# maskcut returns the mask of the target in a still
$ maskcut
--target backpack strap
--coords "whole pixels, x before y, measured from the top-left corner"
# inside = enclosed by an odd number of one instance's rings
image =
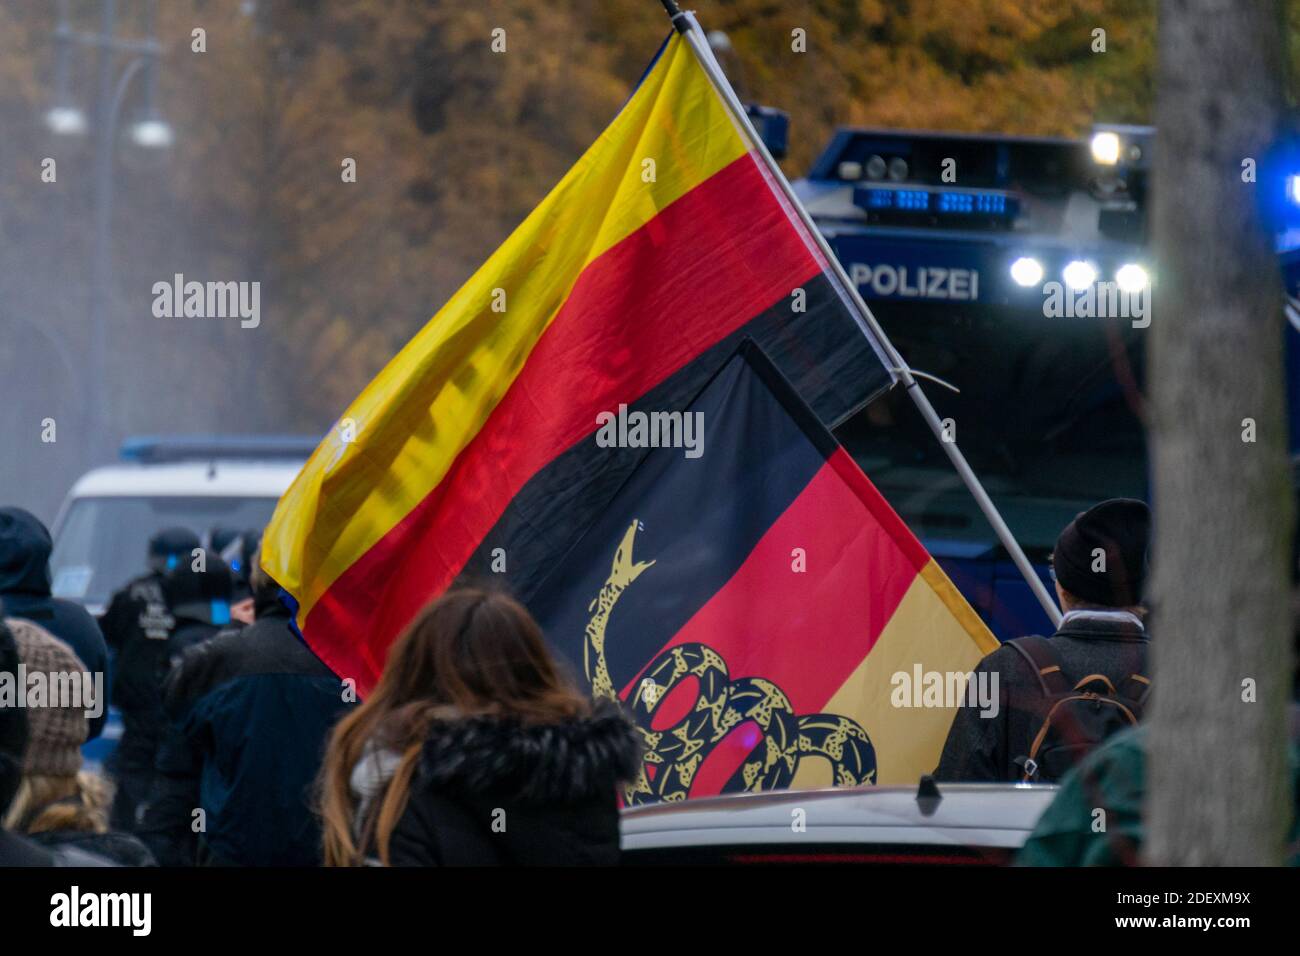
[[[1075,685],[1073,690],[1080,691],[1088,685],[1094,682],[1104,684],[1108,691],[1110,696],[1116,696],[1117,692],[1115,687],[1106,675],[1097,673],[1086,676],[1078,681]]]
[[[1071,688],[1061,669],[1059,658],[1046,637],[1032,635],[1007,642],[1029,665],[1036,675],[1044,696],[1053,697],[1070,692]]]
[[[1125,692],[1123,696],[1136,703],[1141,707],[1145,706],[1146,700],[1151,691],[1152,683],[1150,679],[1138,673],[1134,673],[1129,675],[1121,685]]]

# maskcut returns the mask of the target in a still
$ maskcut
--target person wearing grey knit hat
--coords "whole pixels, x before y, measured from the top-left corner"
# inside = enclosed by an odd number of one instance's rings
[[[71,647],[40,626],[22,619],[10,618],[4,621],[16,644],[24,674],[23,689],[28,727],[27,747],[22,760],[22,776],[17,793],[4,816],[4,825],[49,848],[72,846],[125,865],[150,865],[153,861],[148,849],[133,836],[108,831],[107,820],[112,788],[101,776],[83,771],[80,748],[88,735],[88,713],[96,705],[92,695],[102,693],[102,683],[90,694],[81,692],[89,686],[83,665]]]
[[[87,738],[86,710],[90,702],[68,697],[58,701],[58,689],[80,684],[84,669],[79,659],[68,645],[43,628],[24,619],[10,618],[5,622],[14,636],[30,689],[35,683],[45,689],[28,708],[29,739],[22,767],[25,778],[33,775],[62,777],[75,775],[81,766],[80,748]]]

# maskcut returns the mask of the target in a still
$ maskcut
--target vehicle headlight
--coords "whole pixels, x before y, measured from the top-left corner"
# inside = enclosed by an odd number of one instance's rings
[[[1140,292],[1149,285],[1149,276],[1145,268],[1135,263],[1127,263],[1120,267],[1115,274],[1116,281],[1120,289],[1127,293],[1133,293]]]
[[[1069,288],[1076,290],[1084,289],[1093,285],[1097,278],[1097,271],[1093,265],[1083,260],[1073,260],[1065,266],[1062,272],[1062,277]]]
[[[1010,273],[1013,280],[1018,286],[1027,287],[1039,285],[1042,280],[1044,273],[1043,265],[1036,259],[1031,257],[1019,257],[1010,265]]]
[[[1093,136],[1091,142],[1091,151],[1094,161],[1102,165],[1114,165],[1119,161],[1121,145],[1119,137],[1116,133],[1108,131],[1100,131]]]

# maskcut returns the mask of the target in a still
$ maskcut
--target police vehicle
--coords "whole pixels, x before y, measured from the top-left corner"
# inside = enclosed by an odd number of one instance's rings
[[[75,483],[57,516],[52,533],[54,542],[50,563],[54,596],[81,602],[93,614],[102,614],[113,592],[146,570],[148,540],[161,529],[176,526],[188,528],[209,546],[226,531],[262,530],[269,521],[277,503],[319,440],[294,436],[216,437],[145,437],[126,440],[120,451],[121,463],[91,470]]]
[[[1046,584],[1047,560],[1059,530],[1079,512],[1107,497],[1148,497],[1143,336],[1153,317],[1147,219],[1152,128],[1098,125],[1086,140],[860,129],[839,130],[795,190],[892,341],[924,383],[927,394]],[[907,396],[896,389],[835,429],[838,437],[1000,638],[1052,632],[1046,616]],[[1261,185],[1276,194],[1296,226],[1277,235],[1288,290],[1300,289],[1300,176]],[[769,145],[783,146],[784,124],[750,111]],[[1289,303],[1288,351],[1295,354],[1300,324],[1300,297]],[[1292,421],[1300,417],[1300,387],[1290,374]]]
[[[54,523],[50,566],[54,596],[80,602],[95,616],[103,614],[114,591],[146,571],[148,539],[164,528],[179,526],[193,531],[209,547],[219,546],[219,537],[250,530],[260,532],[267,524],[279,500],[319,440],[294,436],[220,437],[134,437],[122,445],[119,464],[93,469],[78,480],[67,496]],[[107,760],[122,732],[120,713],[111,707],[103,734],[83,747],[83,754],[92,768]]]

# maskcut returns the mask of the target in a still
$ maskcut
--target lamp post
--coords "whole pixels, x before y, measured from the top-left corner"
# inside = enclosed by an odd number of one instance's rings
[[[74,47],[93,48],[97,54],[97,97],[95,113],[94,229],[90,345],[84,421],[87,429],[88,454],[92,461],[100,460],[108,451],[105,444],[108,402],[105,367],[112,296],[112,257],[113,165],[118,123],[124,101],[134,78],[145,73],[145,108],[133,131],[133,141],[142,148],[167,148],[173,140],[172,130],[155,108],[157,63],[161,50],[153,35],[157,0],[147,0],[147,38],[138,41],[116,37],[117,0],[102,0],[99,33],[86,33],[73,30],[69,14],[70,0],[60,0],[58,24],[55,33],[57,52],[55,102],[45,116],[48,127],[57,135],[81,135],[87,131],[86,117],[72,98],[70,88],[71,57]],[[118,57],[123,54],[131,56],[119,72]]]

